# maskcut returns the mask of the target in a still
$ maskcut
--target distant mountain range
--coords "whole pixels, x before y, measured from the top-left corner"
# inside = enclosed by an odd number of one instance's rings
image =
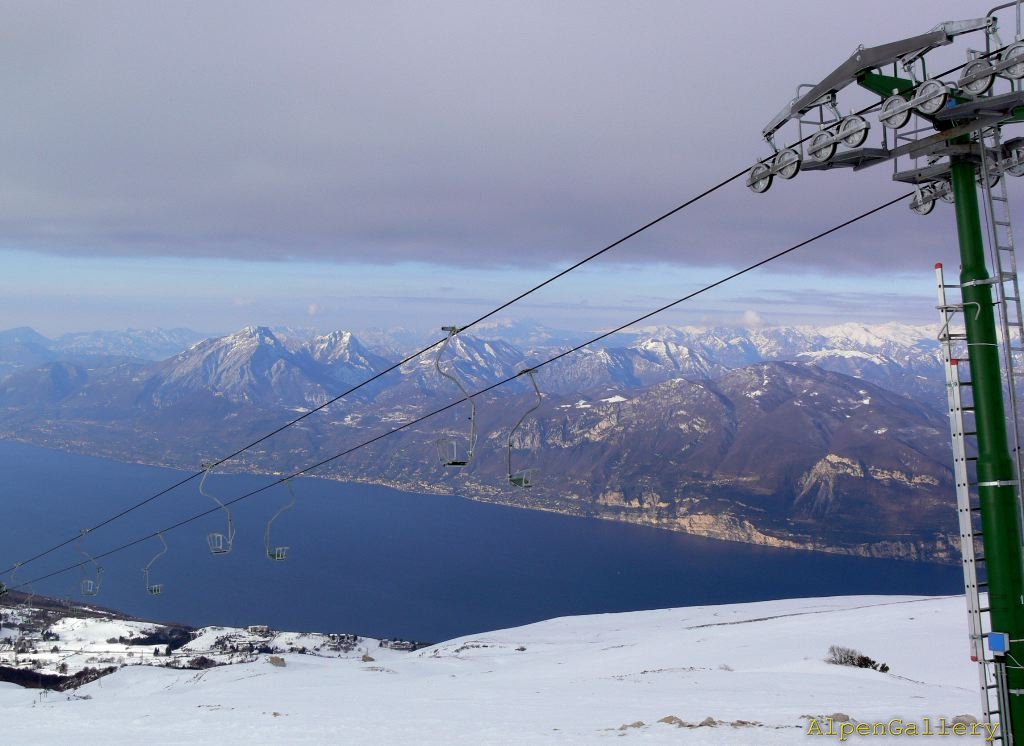
[[[86,332],[65,334],[55,339],[50,339],[27,327],[21,327],[0,332],[0,378],[16,370],[57,361],[74,361],[84,365],[124,358],[152,361],[166,359],[207,336],[187,329],[164,329]]]
[[[544,405],[514,434],[512,468],[536,468],[536,486],[527,490],[508,485],[508,431],[536,398],[523,378],[477,398],[479,437],[475,462],[461,470],[443,467],[436,454],[439,437],[465,445],[469,405],[464,403],[324,466],[321,472],[334,478],[378,482],[417,491],[440,491],[519,506],[635,522],[739,541],[886,557],[949,560],[955,555],[957,535],[942,373],[934,327],[847,324],[828,327],[721,328],[651,327],[616,336],[537,370]],[[184,329],[74,334],[51,340],[25,328],[0,332],[0,437],[118,458],[193,469],[206,459],[224,454],[389,368],[407,352],[434,341],[376,331],[365,345],[351,332],[316,333],[248,326],[228,336],[207,338]],[[460,398],[459,388],[437,374],[432,352],[384,376],[236,459],[231,468],[286,473],[359,444]],[[536,365],[579,342],[582,335],[518,323],[461,334],[448,345],[441,365],[475,391]]]

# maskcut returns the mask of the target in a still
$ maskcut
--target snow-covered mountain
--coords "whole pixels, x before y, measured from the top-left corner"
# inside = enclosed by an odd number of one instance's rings
[[[60,336],[52,344],[52,348],[58,355],[77,357],[85,355],[105,355],[127,357],[155,361],[163,360],[202,340],[206,335],[185,328],[165,329],[129,329],[121,331],[103,331],[68,333]]]
[[[427,390],[437,389],[440,384],[446,390],[455,388],[450,382],[446,382],[436,373],[435,362],[439,362],[442,371],[456,374],[461,380],[479,388],[515,373],[524,366],[524,353],[511,344],[497,339],[484,339],[468,333],[454,336],[443,349],[440,344],[429,352],[403,365],[402,370],[410,380],[415,380],[417,385]]]
[[[36,366],[55,359],[51,341],[28,327],[20,327],[0,332],[0,378],[20,368]]]
[[[729,370],[761,362],[804,360],[823,368],[859,377],[907,395],[933,397],[941,393],[942,375],[934,327],[897,324],[865,325],[852,323],[825,327],[736,328],[646,327],[619,334],[551,365],[546,371],[552,391],[569,393],[603,385],[643,386],[678,377],[715,378]],[[251,331],[258,329],[269,345],[281,348],[271,355],[301,369],[312,380],[354,385],[406,354],[382,332],[373,333],[371,345],[342,329],[318,336],[314,331],[283,328],[249,327],[224,337],[200,341],[198,353],[220,355],[225,359],[212,367],[200,362],[211,375],[210,387],[215,390],[224,382],[213,370],[252,353],[248,340],[260,338]],[[161,360],[178,355],[178,365],[196,366],[181,357],[195,358],[200,336],[186,329],[75,333],[51,341],[27,327],[0,332],[0,377],[55,361],[102,367],[103,357]],[[444,369],[454,368],[466,379],[482,386],[544,360],[585,339],[586,334],[555,331],[535,324],[487,322],[453,339],[445,353]],[[430,353],[404,367],[406,375],[418,370],[428,389],[434,356]],[[416,347],[429,343],[427,338],[417,340]],[[225,351],[237,347],[239,355]]]
[[[823,327],[801,326],[746,329],[735,327],[698,328],[690,327],[649,327],[614,336],[623,354],[631,358],[655,358],[644,378],[649,383],[675,369],[685,376],[715,377],[723,371],[761,362],[805,360],[823,368],[865,379],[909,396],[934,400],[942,407],[944,379],[939,357],[937,326],[890,323],[874,325],[848,323]],[[674,345],[659,355],[657,347]]]
[[[283,340],[267,327],[252,326],[224,337],[204,340],[157,366],[147,384],[147,394],[156,405],[165,408],[181,402],[183,398],[205,393],[241,404],[260,406],[283,406],[289,408],[312,408],[331,398],[339,389],[363,382],[391,364],[388,360],[368,350],[349,332],[338,331],[303,341]]]
[[[615,336],[630,340],[649,338],[669,339],[679,342],[696,342],[708,349],[747,348],[760,358],[773,358],[789,356],[797,352],[823,348],[863,350],[889,354],[920,345],[934,345],[938,331],[938,325],[915,325],[896,322],[869,324],[849,322],[841,324],[818,326],[813,325],[744,327],[734,326],[705,327],[683,326],[653,326],[637,327],[621,332]],[[756,361],[752,356],[747,362]]]
[[[825,329],[648,329],[632,337],[617,335],[604,347],[586,348],[537,370],[536,379],[545,400],[515,434],[514,460],[543,473],[528,498],[531,506],[576,514],[595,515],[728,539],[886,557],[953,559],[956,546],[943,379],[931,328],[844,325]],[[228,336],[207,339],[158,364],[126,359],[105,365],[58,361],[23,366],[0,381],[0,435],[60,448],[71,442],[86,451],[191,468],[204,458],[258,437],[393,365],[350,332],[283,340],[267,327],[248,327]],[[334,456],[339,444],[375,440],[353,457],[330,462],[321,473],[339,479],[356,479],[522,504],[525,496],[508,488],[508,430],[536,400],[525,377],[477,398],[478,458],[463,472],[438,469],[437,438],[467,439],[469,407],[465,403],[385,440],[376,437],[460,398],[462,392],[434,369],[438,347],[278,435],[259,453],[246,454],[243,468],[282,472]],[[523,351],[505,341],[466,333],[454,337],[443,351],[442,367],[473,391],[486,388],[559,353],[559,349]]]
[[[166,359],[202,339],[202,335],[187,329],[163,329],[83,332],[66,334],[52,340],[27,327],[0,331],[0,381],[16,372],[29,370],[48,363],[72,364],[87,367],[103,367],[131,360],[140,361],[156,361]]]
[[[327,367],[327,374],[332,380],[349,386],[360,383],[382,370],[390,366],[391,361],[367,349],[351,332],[335,331],[325,335],[316,336],[304,343],[299,349],[318,365]]]
[[[0,705],[6,741],[25,745],[80,742],[109,744],[254,743],[323,744],[592,744],[606,741],[731,745],[808,743],[809,733],[838,741],[841,732],[862,722],[934,734],[912,739],[947,743],[955,721],[979,734],[964,743],[984,743],[976,669],[967,656],[964,597],[937,598],[869,596],[802,599],[561,618],[517,628],[468,636],[413,651],[395,650],[369,638],[348,638],[215,628],[200,629],[186,647],[156,658],[147,639],[155,625],[96,616],[58,620],[47,628],[50,639],[17,658],[20,669],[55,674],[60,660],[73,672],[85,667],[123,666],[115,672],[63,693],[0,684]],[[825,663],[831,645],[852,648],[888,667],[887,672]],[[158,667],[160,661],[180,665],[194,663],[201,670]],[[10,665],[15,653],[0,651],[0,660]],[[892,742],[904,740],[890,729]]]
[[[165,408],[182,402],[196,394],[210,394],[240,404],[279,403],[285,406],[312,406],[329,398],[321,370],[310,365],[306,356],[292,352],[266,327],[247,327],[229,336],[205,340],[159,365],[147,385],[147,393],[156,405]]]

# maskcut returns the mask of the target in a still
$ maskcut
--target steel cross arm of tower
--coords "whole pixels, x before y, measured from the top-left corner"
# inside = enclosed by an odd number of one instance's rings
[[[765,139],[770,141],[776,132],[789,121],[805,114],[812,109],[828,102],[822,100],[837,93],[856,81],[863,73],[900,61],[911,62],[934,48],[950,44],[955,36],[989,28],[996,22],[992,16],[985,18],[946,22],[927,33],[902,40],[868,48],[860,47],[834,71],[804,95],[790,101],[762,130]]]
[[[991,125],[1019,119],[1024,109],[1024,91],[950,107],[936,115],[934,119],[959,121],[963,122],[928,136],[894,148],[861,148],[838,154],[826,162],[805,161],[801,165],[802,171],[820,171],[838,168],[850,168],[857,171],[904,156],[915,158],[938,155],[973,154],[979,152],[977,147],[954,144],[952,140]],[[894,180],[920,183],[920,179],[899,178],[899,173]],[[939,168],[944,172],[949,170],[949,163]]]
[[[1003,142],[999,150],[983,148],[993,165],[1000,173],[1010,168],[1024,166],[1024,137],[1018,137]],[[948,161],[941,161],[925,167],[894,173],[892,177],[894,181],[911,184],[927,184],[942,179],[948,180],[952,164]],[[955,156],[962,156],[970,160],[980,163],[982,147],[973,144],[953,144],[945,148],[944,155]]]

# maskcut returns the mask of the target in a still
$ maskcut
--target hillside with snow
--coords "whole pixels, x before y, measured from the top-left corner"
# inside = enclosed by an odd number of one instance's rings
[[[205,655],[225,663],[224,648],[262,640],[307,651],[272,655],[243,652],[237,662],[194,671],[132,664],[73,691],[48,693],[0,683],[0,709],[6,743],[217,744],[510,744],[588,744],[619,740],[641,743],[750,744],[806,744],[811,722],[887,723],[895,719],[935,729],[959,716],[980,716],[976,669],[967,656],[964,599],[874,596],[803,599],[562,618],[521,627],[465,637],[413,651],[389,649],[368,638],[331,650],[326,637],[216,628],[200,629],[179,655]],[[84,651],[69,662],[80,667],[88,657],[116,656],[108,639],[145,631],[142,624],[98,618],[60,621],[60,647]],[[890,667],[887,673],[824,663],[830,645],[851,647]]]

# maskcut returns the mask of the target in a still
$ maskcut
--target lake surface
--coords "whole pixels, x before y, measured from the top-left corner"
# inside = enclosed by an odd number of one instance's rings
[[[154,563],[150,581],[165,585],[161,597],[145,593],[142,569],[161,548],[157,538],[103,559],[102,592],[91,601],[143,617],[201,625],[265,624],[289,630],[353,632],[369,636],[433,641],[567,615],[786,598],[859,594],[952,594],[963,592],[960,568],[827,555],[717,541],[649,528],[478,503],[455,497],[403,493],[383,487],[297,479],[298,504],[274,523],[274,543],[291,547],[285,562],[266,560],[263,546],[265,523],[289,498],[285,487],[274,488],[235,505],[236,540],[233,553],[213,557],[206,546],[206,533],[226,530],[223,512],[167,533],[168,553]],[[0,570],[53,546],[183,478],[181,472],[62,453],[10,442],[0,442],[0,464],[5,475],[0,522]],[[86,537],[84,548],[97,555],[215,506],[198,492],[198,479]],[[74,543],[18,570],[17,582],[39,577],[83,560]],[[273,479],[247,475],[210,476],[207,490],[227,501]],[[80,569],[34,584],[36,592],[79,599]]]

